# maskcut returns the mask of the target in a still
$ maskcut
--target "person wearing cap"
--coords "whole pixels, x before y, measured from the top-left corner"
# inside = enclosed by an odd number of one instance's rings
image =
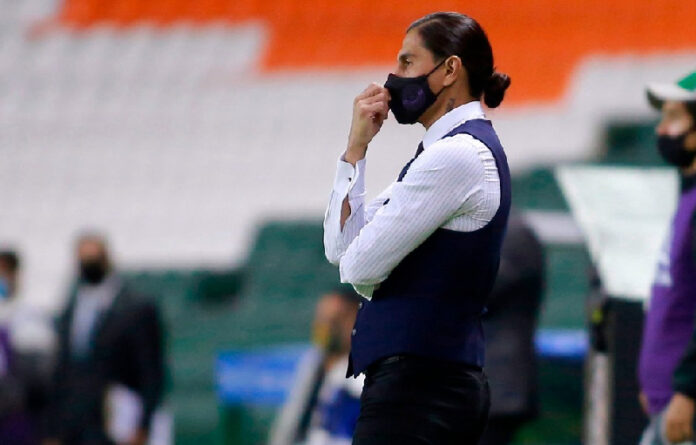
[[[648,86],[647,93],[650,104],[661,112],[661,120],[656,128],[659,152],[665,161],[679,169],[681,188],[678,203],[669,234],[659,259],[645,320],[639,365],[639,379],[641,390],[641,402],[651,421],[642,438],[641,445],[668,443],[694,443],[693,421],[696,396],[696,336],[694,332],[694,317],[696,313],[696,71],[674,84],[653,84]]]

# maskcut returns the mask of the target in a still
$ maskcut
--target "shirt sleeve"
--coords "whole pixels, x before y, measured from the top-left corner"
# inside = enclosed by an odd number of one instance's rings
[[[368,223],[373,219],[377,211],[378,211],[383,207],[386,200],[391,196],[391,192],[394,184],[392,184],[384,190],[366,206],[365,211],[365,222]]]
[[[394,184],[393,183],[384,190],[365,207],[365,224],[369,223],[374,217],[378,211],[384,207],[384,203],[391,195],[392,188]],[[377,285],[368,285],[352,284],[356,292],[369,300]]]
[[[695,212],[692,216],[690,229],[691,227],[691,239],[692,267],[696,269],[696,214]]]
[[[438,228],[455,216],[478,209],[481,204],[471,197],[480,196],[485,178],[485,167],[480,155],[479,150],[488,150],[483,144],[475,143],[463,137],[455,136],[438,141],[425,150],[412,164],[402,181],[393,184],[389,203],[376,213],[371,221],[354,237],[340,260],[341,282],[353,284],[357,291],[369,299],[376,285],[384,281],[395,267]]]
[[[325,255],[330,263],[338,265],[348,246],[365,224],[364,200],[365,196],[365,175],[366,159],[357,162],[355,167],[341,158],[338,161],[333,187],[324,218],[324,239]],[[343,202],[347,195],[351,212],[342,229],[340,221]]]
[[[675,392],[679,392],[696,400],[696,322],[695,320],[692,336],[684,355],[674,373],[673,378],[673,388]],[[692,267],[696,269],[696,215],[692,215],[691,227],[692,257],[693,260]],[[696,298],[695,294],[692,298]]]

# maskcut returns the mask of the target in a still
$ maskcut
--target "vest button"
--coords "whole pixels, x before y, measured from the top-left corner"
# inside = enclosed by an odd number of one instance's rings
[[[351,334],[353,337],[356,333],[357,332],[356,329],[353,329]]]
[[[362,301],[358,303],[360,304],[358,306],[360,310],[363,306],[363,302]]]

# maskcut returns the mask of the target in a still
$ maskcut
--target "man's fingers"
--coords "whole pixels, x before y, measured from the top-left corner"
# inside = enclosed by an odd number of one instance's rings
[[[687,440],[688,438],[688,434],[686,425],[683,424],[679,424],[679,429],[675,438],[674,442],[682,442]]]
[[[355,98],[355,104],[361,100],[366,98],[371,97],[380,93],[386,93],[388,96],[388,91],[382,86],[376,83],[372,83],[361,93]]]
[[[366,98],[364,98],[359,101],[361,103],[370,104],[378,102],[383,102],[387,104],[388,104],[389,101],[388,94],[384,92],[380,92],[376,94]]]
[[[383,93],[379,93],[375,95],[368,98],[363,99],[358,102],[356,106],[361,110],[366,109],[366,107],[370,107],[365,113],[372,115],[376,110],[386,118],[388,111],[389,107],[388,102],[387,95]]]
[[[665,435],[667,439],[671,442],[677,442],[680,434],[678,430],[678,425],[669,418],[666,418],[664,427],[665,431]]]
[[[692,439],[693,437],[693,428],[691,424],[692,423],[687,420],[689,419],[684,419],[681,423],[681,428],[682,440],[684,441],[688,441]]]
[[[665,420],[665,436],[672,442],[677,443],[692,439],[693,435],[693,429],[691,424],[685,419],[673,418],[673,416],[668,416]]]
[[[363,116],[371,116],[377,114],[386,115],[388,111],[388,105],[382,101],[370,103],[362,103],[358,104],[360,111]]]
[[[372,96],[380,92],[383,88],[378,85],[374,83],[372,83],[356,97],[355,101],[357,102],[361,100]]]

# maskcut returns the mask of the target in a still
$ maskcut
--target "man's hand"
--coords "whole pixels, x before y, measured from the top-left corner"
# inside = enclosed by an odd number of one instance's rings
[[[678,443],[693,440],[694,436],[693,424],[694,418],[694,400],[680,393],[675,393],[671,399],[664,415],[664,425],[665,435],[668,440],[673,443]]]
[[[388,104],[390,97],[388,90],[380,85],[373,83],[354,99],[352,123],[349,136],[348,147],[344,156],[345,160],[353,165],[365,156],[367,146],[379,131],[383,123],[387,118],[388,114]]]

